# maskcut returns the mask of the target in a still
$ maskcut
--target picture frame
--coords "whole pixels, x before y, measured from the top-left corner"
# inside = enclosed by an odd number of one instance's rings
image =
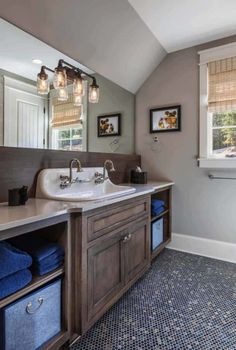
[[[108,137],[121,136],[121,113],[114,113],[112,114],[111,114],[100,116],[97,117],[97,136],[100,137]]]
[[[181,105],[174,105],[176,106],[172,106],[162,107],[150,109],[150,133],[168,132],[172,132],[181,131]]]

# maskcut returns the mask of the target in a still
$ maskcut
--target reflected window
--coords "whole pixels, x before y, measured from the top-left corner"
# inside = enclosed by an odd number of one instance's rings
[[[53,148],[56,149],[66,150],[79,151],[83,151],[83,125],[81,124],[65,127],[59,128],[61,129],[53,128],[52,131]]]
[[[68,95],[68,99],[65,101],[58,101],[56,89],[50,92],[50,133],[49,135],[50,145],[52,149],[63,150],[81,151],[85,151],[87,142],[86,139],[87,135],[86,130],[87,95],[83,96],[80,104],[74,102],[73,94],[69,91]]]

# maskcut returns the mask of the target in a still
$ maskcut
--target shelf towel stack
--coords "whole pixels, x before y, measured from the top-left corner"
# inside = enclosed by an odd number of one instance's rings
[[[28,268],[32,265],[32,259],[30,255],[25,252],[15,248],[10,244],[6,242],[0,242],[0,300],[16,292],[24,287],[31,282],[32,278],[32,274]]]
[[[152,217],[156,216],[163,212],[165,209],[165,202],[163,200],[153,199],[152,198],[151,205],[151,213]]]
[[[62,247],[58,244],[47,240],[43,238],[32,235],[27,235],[22,237],[18,237],[12,240],[13,244],[19,248],[25,250],[29,254],[30,254],[33,259],[32,272],[34,274],[42,276],[58,268],[63,264],[64,260],[64,251]]]

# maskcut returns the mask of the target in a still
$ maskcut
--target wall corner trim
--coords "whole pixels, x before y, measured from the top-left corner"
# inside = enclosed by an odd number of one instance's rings
[[[171,243],[167,247],[167,248],[194,254],[216,259],[225,261],[233,263],[236,263],[236,244],[220,241],[214,240],[193,236],[177,233],[172,233],[172,239]]]

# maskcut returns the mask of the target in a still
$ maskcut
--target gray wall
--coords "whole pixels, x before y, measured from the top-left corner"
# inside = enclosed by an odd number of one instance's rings
[[[173,232],[229,242],[236,243],[236,182],[227,180],[212,181],[207,178],[208,171],[198,168],[196,159],[198,155],[199,91],[198,50],[220,45],[231,42],[236,40],[236,36],[169,54],[136,94],[136,152],[142,156],[143,167],[149,172],[149,177],[153,179],[171,179],[176,183],[173,192]],[[149,133],[149,111],[151,107],[161,106],[171,104],[182,104],[182,132],[160,134],[156,134],[159,138],[160,142],[159,146],[152,146],[152,137]],[[236,170],[233,175],[236,176]]]
[[[134,153],[134,112],[135,96],[131,93],[101,76],[96,74],[97,81],[100,88],[100,96],[98,104],[92,104],[88,103],[88,151],[95,152],[113,152],[109,145],[114,139],[114,137],[97,137],[97,116],[115,113],[121,113],[121,136],[118,138],[120,147],[114,152],[119,153],[131,154]]]

